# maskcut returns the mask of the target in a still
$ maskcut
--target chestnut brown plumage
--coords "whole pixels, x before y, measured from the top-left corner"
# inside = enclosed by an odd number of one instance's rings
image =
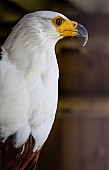
[[[40,152],[41,152],[41,149],[37,152],[38,151],[34,152],[32,151],[34,146],[34,140],[32,136],[30,136],[28,140],[23,147],[19,148],[15,148],[13,145],[14,136],[10,136],[5,142],[5,143],[0,142],[0,170],[32,170],[36,169],[36,167]],[[23,148],[24,146],[24,150]]]

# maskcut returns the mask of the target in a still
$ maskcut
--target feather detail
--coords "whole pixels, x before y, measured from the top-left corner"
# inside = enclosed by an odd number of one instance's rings
[[[35,152],[32,151],[34,146],[34,140],[32,136],[30,136],[28,140],[23,147],[19,148],[15,148],[13,145],[13,142],[14,136],[10,136],[5,142],[5,143],[0,142],[0,170],[32,170],[36,168],[37,163],[39,155],[41,151],[42,147],[41,148],[37,153],[37,151]]]

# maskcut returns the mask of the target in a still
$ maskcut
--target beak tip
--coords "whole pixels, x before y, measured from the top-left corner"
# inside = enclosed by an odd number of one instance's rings
[[[86,29],[83,25],[78,24],[77,27],[78,35],[79,35],[85,38],[85,40],[83,46],[85,46],[87,44],[88,40],[88,33]]]
[[[85,42],[84,40],[83,46],[85,46],[87,44],[88,40],[88,33],[86,37],[85,38]]]

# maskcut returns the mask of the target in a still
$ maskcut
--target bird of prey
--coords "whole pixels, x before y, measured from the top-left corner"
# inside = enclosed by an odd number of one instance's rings
[[[30,13],[24,16],[15,26],[3,45],[1,46],[0,69],[0,169],[3,170],[33,170],[37,162],[40,151],[48,136],[52,127],[55,117],[56,110],[57,106],[58,96],[58,79],[59,75],[58,66],[55,53],[55,46],[56,42],[64,37],[72,36],[81,36],[85,38],[84,46],[88,39],[88,35],[87,31],[84,26],[81,25],[74,21],[70,21],[67,17],[57,12],[49,11],[35,11],[37,12]]]

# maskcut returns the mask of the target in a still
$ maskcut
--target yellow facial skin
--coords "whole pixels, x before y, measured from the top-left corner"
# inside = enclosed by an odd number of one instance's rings
[[[65,19],[60,17],[57,17],[52,20],[52,21],[59,32],[61,36],[67,37],[70,36],[76,36],[77,34],[77,29],[76,31],[77,23],[78,22],[67,20],[69,19]]]

